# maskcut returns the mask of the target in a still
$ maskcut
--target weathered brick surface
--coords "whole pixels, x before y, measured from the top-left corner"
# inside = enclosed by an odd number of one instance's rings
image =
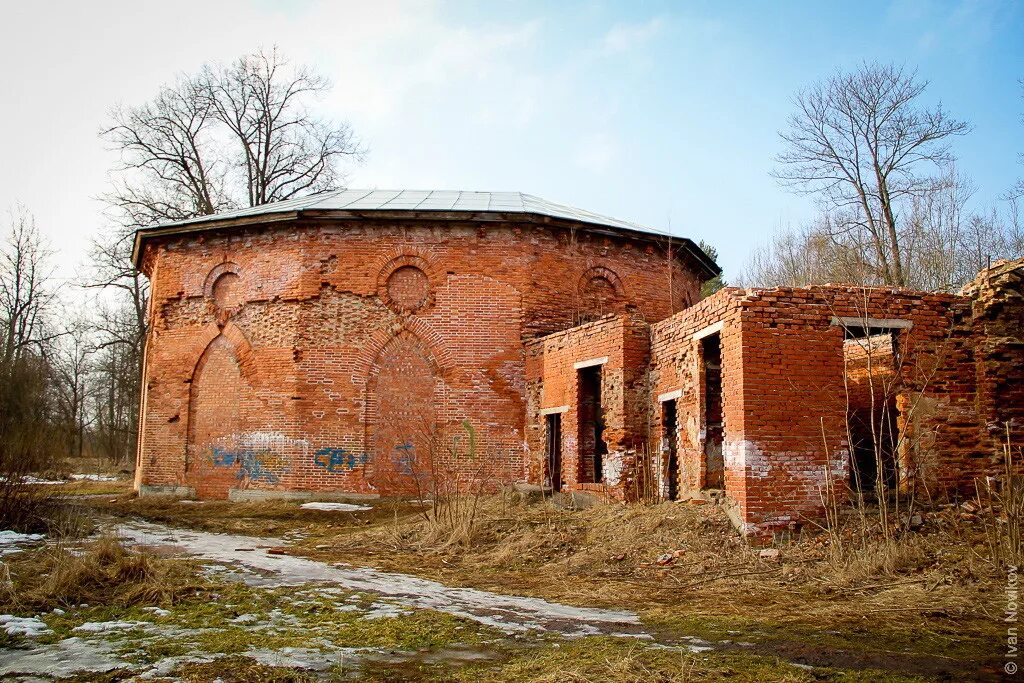
[[[147,487],[192,487],[203,497],[226,497],[230,491],[326,491],[389,495],[409,492],[425,470],[479,476],[495,482],[524,480],[527,466],[525,414],[531,391],[526,383],[526,341],[610,312],[630,312],[651,321],[664,318],[698,298],[696,268],[679,255],[670,262],[665,248],[651,241],[534,224],[456,221],[310,220],[147,238],[141,262],[152,283],[151,332],[147,343],[138,483]],[[464,452],[465,420],[475,429],[479,459],[470,463],[451,454]]]
[[[627,495],[637,453],[646,440],[645,406],[647,397],[646,370],[649,354],[648,325],[628,315],[610,315],[574,328],[550,335],[531,343],[527,375],[528,384],[537,388],[527,410],[528,433],[527,448],[531,456],[531,479],[538,482],[543,476],[546,436],[546,427],[542,411],[562,409],[562,481],[566,490],[594,490],[622,498]],[[580,372],[575,363],[598,363],[601,375],[600,398],[605,426],[602,437],[607,447],[600,484],[596,482],[592,458],[580,459],[581,452],[593,452],[594,443],[581,443],[580,406]]]
[[[1024,341],[1024,262],[985,273],[962,296],[891,289],[830,286],[766,289],[727,289],[649,327],[649,348],[641,340],[648,329],[621,315],[553,334],[531,344],[527,375],[530,388],[528,444],[533,453],[544,448],[543,409],[564,405],[563,480],[568,488],[587,488],[576,476],[578,444],[573,443],[578,397],[573,363],[607,355],[607,378],[603,389],[609,450],[619,449],[637,459],[637,471],[653,472],[662,495],[670,490],[667,477],[674,477],[680,496],[704,496],[711,483],[704,448],[709,437],[704,346],[716,335],[720,340],[726,501],[740,527],[759,533],[821,517],[828,489],[845,496],[850,483],[850,438],[856,418],[870,422],[892,415],[890,448],[902,491],[918,488],[932,495],[971,494],[976,479],[998,473],[1002,465],[999,457],[1007,423],[1017,443],[1024,426]],[[669,471],[662,421],[662,400],[676,400],[677,469]],[[608,494],[629,499],[635,481],[626,476],[617,479]],[[624,398],[614,377],[627,371],[634,398]],[[543,460],[539,456],[530,475],[539,482]],[[628,370],[648,355],[646,373]],[[626,358],[627,348],[643,349]]]

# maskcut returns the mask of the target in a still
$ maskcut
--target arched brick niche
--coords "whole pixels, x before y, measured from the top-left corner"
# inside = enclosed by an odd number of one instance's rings
[[[438,438],[442,429],[443,383],[440,370],[429,348],[418,337],[404,329],[396,335],[380,350],[371,366],[367,388],[367,444],[372,466],[368,475],[377,490],[387,493],[415,493],[418,487],[429,488]]]
[[[627,303],[627,296],[620,278],[615,272],[605,266],[598,266],[587,269],[581,276],[577,284],[578,304],[577,318],[581,322],[596,319],[606,314],[623,310]]]
[[[223,335],[218,335],[208,346],[197,363],[190,386],[186,460],[186,476],[194,471],[207,469],[215,456],[215,448],[229,448],[241,428],[241,399],[244,381],[234,345]],[[227,496],[226,488],[220,497]]]
[[[260,381],[251,345],[239,329],[230,321],[222,326],[210,324],[204,336],[209,341],[196,361],[189,383],[189,399],[183,476],[202,497],[226,498],[231,488],[246,485],[245,474],[249,470],[242,461],[243,442],[257,403],[253,387]]]

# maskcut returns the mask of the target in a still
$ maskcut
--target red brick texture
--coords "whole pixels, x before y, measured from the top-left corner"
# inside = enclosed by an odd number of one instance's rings
[[[194,489],[203,498],[287,492],[387,495],[408,493],[425,471],[486,478],[494,484],[525,480],[528,462],[525,408],[528,400],[526,342],[612,311],[660,321],[698,298],[698,266],[653,239],[589,232],[584,226],[540,225],[535,223],[324,218],[146,238],[142,254],[143,269],[152,282],[150,337],[147,341],[137,482],[143,491]],[[464,449],[452,447],[467,434],[464,420],[474,430],[479,458],[465,463]],[[629,367],[644,367],[639,357]]]
[[[531,480],[540,481],[543,476],[546,425],[542,417],[545,412],[558,411],[562,416],[562,459],[561,480],[567,490],[595,490],[624,498],[635,473],[634,462],[647,434],[644,407],[647,399],[646,370],[649,353],[648,325],[625,315],[610,315],[568,330],[550,335],[530,344],[530,361],[527,366],[527,383],[540,388],[532,393],[527,409],[527,420],[534,427],[528,431],[527,448],[532,455]],[[581,423],[581,371],[600,368],[600,402],[605,426],[603,436],[607,451],[599,477],[595,471],[593,458],[581,458],[581,453],[593,453],[596,444]]]
[[[976,479],[999,473],[1001,444],[1008,423],[1019,444],[1024,425],[1024,345],[1021,335],[1024,307],[1024,263],[982,277],[961,296],[892,289],[826,286],[770,289],[727,289],[647,328],[624,316],[608,318],[550,335],[530,345],[527,368],[530,451],[536,454],[530,478],[541,482],[545,441],[543,412],[563,404],[563,488],[595,488],[580,481],[576,435],[579,399],[574,363],[607,356],[602,401],[605,405],[607,450],[627,454],[634,473],[606,479],[603,488],[615,498],[643,498],[636,472],[653,472],[659,493],[703,498],[719,488],[739,527],[758,534],[820,517],[829,489],[844,494],[859,483],[851,478],[851,446],[862,448],[865,435],[880,445],[888,437],[895,485],[936,495],[971,494]],[[719,477],[709,444],[720,418],[725,479]],[[719,367],[719,352],[720,348],[721,412],[716,415],[708,367]],[[661,423],[663,414],[675,415],[676,432],[667,435]],[[675,438],[676,466],[669,468],[667,439]],[[876,433],[856,427],[858,419],[875,425]],[[664,401],[674,401],[674,411],[664,409]],[[852,462],[860,473],[856,450]]]

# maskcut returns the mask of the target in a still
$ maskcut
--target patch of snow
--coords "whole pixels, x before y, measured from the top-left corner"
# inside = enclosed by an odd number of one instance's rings
[[[88,622],[74,628],[73,632],[90,633],[105,633],[149,626],[149,622],[131,621],[109,621],[107,622]]]
[[[0,557],[19,552],[23,550],[22,546],[31,543],[37,542],[43,539],[45,535],[39,534],[25,534],[10,530],[0,531]]]
[[[146,607],[142,610],[150,612],[159,617],[166,617],[171,615],[171,611],[157,607]]]
[[[369,506],[345,503],[329,502],[308,502],[300,505],[300,508],[325,511],[346,511],[350,512],[359,511],[367,511],[373,509]]]
[[[259,617],[254,614],[246,614],[236,617],[230,621],[235,624],[250,624],[259,621]]]
[[[53,644],[37,646],[31,649],[13,649],[0,651],[0,677],[13,674],[46,676],[48,680],[63,678],[79,672],[105,672],[124,667],[124,662],[114,654],[112,645],[101,641],[88,641],[73,636]]]
[[[73,480],[84,480],[98,482],[110,482],[117,481],[118,477],[112,475],[90,474],[71,474],[70,477]]]
[[[207,663],[215,660],[220,655],[206,654],[189,655],[164,657],[151,668],[137,677],[139,680],[161,679],[165,679],[180,666],[187,663]]]
[[[334,584],[352,591],[371,593],[384,596],[405,607],[435,610],[494,627],[507,633],[520,633],[528,631],[552,631],[575,637],[601,633],[611,633],[641,637],[645,635],[637,615],[633,612],[568,606],[536,598],[500,594],[469,588],[456,588],[418,577],[366,568],[332,566],[327,563],[289,555],[268,555],[265,547],[283,544],[280,539],[170,529],[156,524],[134,522],[123,526],[117,532],[126,542],[151,546],[176,546],[202,559],[247,569],[252,572],[238,578],[252,585],[271,587],[297,586],[312,583]],[[251,552],[237,552],[239,548]]]
[[[35,637],[50,633],[51,631],[45,623],[36,617],[20,617],[6,614],[0,616],[0,628],[2,628],[10,635],[22,635],[28,637]]]
[[[264,665],[323,672],[336,665],[338,661],[345,662],[346,657],[354,661],[358,656],[358,650],[347,648],[331,648],[330,656],[326,656],[322,649],[284,647],[279,649],[251,648],[242,654]]]
[[[67,483],[66,480],[51,480],[43,479],[32,476],[27,476],[22,479],[22,483],[36,485],[59,485]]]
[[[378,619],[399,617],[409,612],[408,608],[405,608],[397,605],[386,603],[374,603],[371,607],[369,611],[364,614],[361,618],[366,619]],[[350,604],[343,607],[355,607]]]

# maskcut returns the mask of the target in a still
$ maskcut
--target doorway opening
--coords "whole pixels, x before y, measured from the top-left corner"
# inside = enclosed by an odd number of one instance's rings
[[[545,485],[555,492],[560,491],[562,486],[562,459],[561,444],[562,440],[561,431],[561,413],[554,413],[546,416],[546,468]]]
[[[604,425],[601,402],[601,365],[578,369],[578,412],[579,434],[578,438],[579,460],[579,482],[584,483],[600,483],[603,479],[603,459],[607,452],[607,446],[603,439]]]
[[[852,490],[870,497],[876,497],[894,489],[897,484],[897,454],[900,440],[899,419],[896,397],[898,338],[894,329],[852,324],[847,321],[844,325],[844,365],[847,400],[847,422],[849,441],[849,483]]]
[[[664,470],[664,482],[663,486],[664,494],[668,500],[677,500],[678,496],[679,480],[678,454],[677,441],[678,437],[677,414],[677,400],[671,399],[662,402],[662,443]]]
[[[724,428],[722,393],[721,346],[720,334],[716,333],[703,338],[701,342],[704,387],[703,398],[703,410],[706,433],[704,445],[704,462],[705,468],[704,489],[717,490],[724,489],[724,457],[723,452]]]

